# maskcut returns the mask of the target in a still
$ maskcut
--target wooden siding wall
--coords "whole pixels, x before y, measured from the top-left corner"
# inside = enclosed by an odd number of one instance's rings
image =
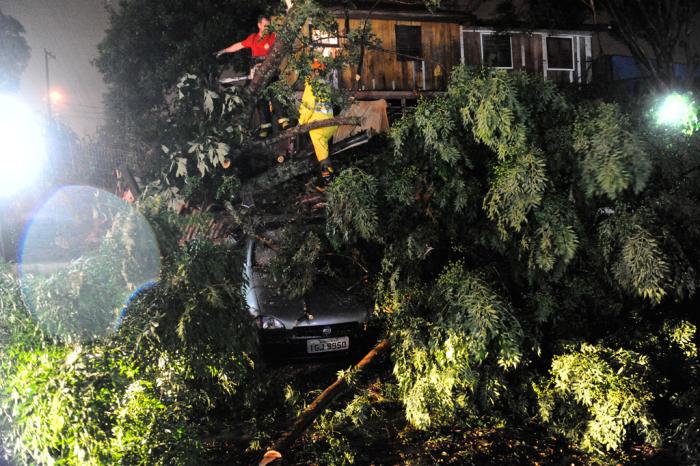
[[[383,91],[408,91],[417,89],[426,90],[444,90],[451,69],[460,62],[460,25],[451,23],[425,22],[375,19],[371,21],[372,32],[381,40],[381,48],[387,51],[373,50],[366,50],[359,89]],[[419,61],[400,61],[394,53],[396,46],[395,25],[420,26],[423,56],[425,63],[425,85],[426,89],[422,89],[423,83],[423,64]],[[356,67],[343,69],[341,84],[342,88],[352,88]],[[350,29],[362,28],[363,20],[350,19]],[[438,64],[442,72],[442,76],[435,76]],[[344,24],[339,20],[341,28]]]

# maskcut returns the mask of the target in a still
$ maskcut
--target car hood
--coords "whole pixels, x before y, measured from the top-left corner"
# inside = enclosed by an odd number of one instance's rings
[[[306,300],[302,299],[289,299],[277,293],[277,289],[265,285],[273,279],[265,274],[254,273],[251,292],[255,294],[257,302],[257,308],[255,314],[275,317],[283,323],[286,329],[291,329],[297,327],[321,325],[330,325],[355,322],[361,323],[366,321],[369,313],[368,305],[360,301],[357,297],[339,292],[323,285],[316,287]]]
[[[358,294],[334,287],[323,280],[310,292],[306,298],[290,299],[278,292],[278,285],[269,272],[262,268],[253,266],[253,248],[249,246],[247,256],[245,273],[247,284],[245,293],[248,306],[253,316],[272,316],[281,321],[287,329],[310,326],[365,322],[368,318],[371,305]]]

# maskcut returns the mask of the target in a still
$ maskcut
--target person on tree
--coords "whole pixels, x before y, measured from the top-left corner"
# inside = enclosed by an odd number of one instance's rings
[[[266,15],[260,15],[257,22],[258,32],[250,34],[247,38],[215,53],[217,57],[227,53],[235,53],[246,48],[250,48],[253,61],[250,72],[249,79],[252,79],[255,73],[266,59],[275,42],[275,33],[270,33],[266,30],[270,22],[270,18]],[[262,139],[266,138],[270,135],[272,128],[272,111],[273,103],[264,99],[259,99],[258,103],[258,107],[261,123],[258,135]],[[278,122],[283,129],[287,129],[289,125],[289,119],[285,117],[279,117]],[[281,106],[277,105],[274,107],[281,108]]]
[[[326,65],[320,61],[314,60],[312,64],[313,75],[306,79],[304,91],[299,109],[299,125],[330,119],[334,117],[332,104],[328,98],[329,86],[325,78],[326,72]],[[329,142],[337,130],[339,126],[328,126],[309,131],[309,135],[313,145],[316,157],[320,165],[322,184],[316,188],[323,193],[334,177],[333,169],[329,159]]]

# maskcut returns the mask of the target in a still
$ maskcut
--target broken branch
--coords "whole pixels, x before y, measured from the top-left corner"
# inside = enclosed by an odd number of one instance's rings
[[[266,452],[267,458],[264,458],[261,464],[268,464],[271,455],[280,460],[282,456],[324,410],[331,403],[351,388],[346,377],[339,377],[335,382],[324,390],[301,414],[297,419],[291,429],[280,436]],[[390,348],[390,344],[389,340],[385,339],[380,342],[353,368],[356,373],[362,371],[379,356],[385,352]],[[273,451],[276,454],[270,455]]]
[[[361,117],[354,117],[340,116],[331,119],[315,121],[307,124],[294,127],[284,131],[278,135],[270,139],[264,141],[260,141],[259,143],[267,146],[272,145],[282,140],[320,128],[332,126],[359,126],[361,123]]]
[[[248,182],[242,189],[248,190],[252,192],[269,189],[275,186],[305,174],[313,170],[314,166],[309,158],[286,162],[266,171]]]

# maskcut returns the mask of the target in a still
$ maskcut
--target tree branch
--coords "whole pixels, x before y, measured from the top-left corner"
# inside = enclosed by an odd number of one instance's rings
[[[344,125],[359,126],[361,123],[361,117],[354,117],[340,116],[334,118],[312,122],[307,124],[294,127],[289,129],[270,139],[258,142],[258,144],[269,146],[274,144],[282,140],[301,134],[306,133],[314,129],[338,125]]]
[[[663,82],[656,68],[643,49],[643,48],[638,42],[634,29],[627,20],[622,7],[614,0],[603,0],[602,3],[617,25],[617,31],[622,41],[628,48],[637,61],[649,71],[653,79],[658,85]]]
[[[696,17],[700,8],[697,0],[659,0],[652,2],[645,0],[599,0],[600,4],[608,11],[617,26],[615,31],[620,39],[630,50],[633,56],[642,66],[648,70],[659,89],[666,89],[675,85],[677,80],[673,69],[674,53],[681,43],[683,33]],[[584,4],[595,0],[581,0]]]
[[[335,382],[324,390],[299,416],[290,430],[282,434],[272,445],[266,454],[268,459],[272,456],[280,460],[283,455],[325,409],[331,403],[351,388],[346,377],[339,377]],[[390,346],[389,340],[385,339],[378,343],[352,370],[359,372],[365,369],[372,361],[385,352],[389,350]],[[269,455],[274,451],[277,455]]]
[[[297,159],[278,164],[248,181],[241,189],[251,192],[269,189],[312,171],[318,165],[312,162],[312,152],[307,151],[297,155]],[[330,154],[331,158],[335,157],[349,148],[354,147],[368,141],[370,137],[370,132],[365,132],[342,141],[333,147]],[[343,147],[346,142],[351,144],[347,147]]]
[[[261,190],[266,190],[309,172],[313,170],[314,166],[309,158],[286,162],[268,170],[252,179],[241,188],[255,192]]]

